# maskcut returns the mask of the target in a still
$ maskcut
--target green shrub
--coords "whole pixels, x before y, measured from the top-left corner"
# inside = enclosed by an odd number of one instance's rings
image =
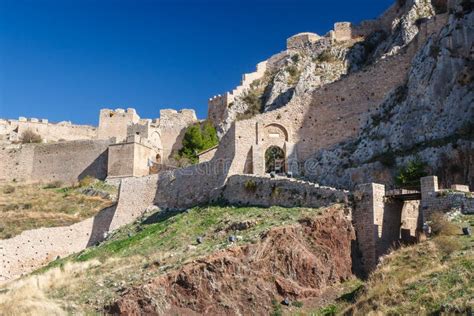
[[[15,187],[8,185],[6,185],[3,189],[3,193],[6,194],[10,194],[15,192]]]
[[[93,185],[97,180],[97,179],[93,177],[88,175],[80,180],[78,184],[79,187],[87,187]]]
[[[61,188],[63,184],[61,181],[57,180],[52,182],[51,182],[47,184],[44,188],[47,189],[57,188]]]
[[[237,117],[238,120],[242,120],[250,118],[254,116],[263,112],[263,106],[264,108],[263,99],[263,90],[256,88],[251,88],[244,93],[242,97],[242,101],[248,106],[244,113],[239,113]]]
[[[191,163],[194,164],[198,162],[198,153],[213,147],[218,144],[218,140],[217,133],[214,127],[210,121],[204,121],[206,122],[196,124],[188,127],[185,132],[182,143],[183,147],[179,151],[177,157],[174,158],[179,161],[184,158]]]
[[[318,56],[316,60],[320,62],[329,62],[327,63],[334,62],[336,59],[336,57],[331,54],[330,50],[325,50]]]
[[[460,228],[455,224],[448,220],[445,215],[441,212],[436,212],[431,215],[429,219],[431,224],[430,223],[433,235],[439,235],[450,236],[459,234],[460,230]]]
[[[292,301],[292,306],[299,308],[303,307],[303,302],[298,301],[294,301],[293,303]]]
[[[273,299],[272,302],[273,312],[272,310],[271,316],[280,316],[282,315],[282,311],[281,304],[275,299]]]
[[[399,171],[395,179],[395,182],[398,186],[408,188],[420,188],[420,178],[426,176],[427,174],[425,170],[427,165],[418,157],[414,158],[416,159],[410,161],[407,165],[402,167]]]
[[[442,255],[447,256],[453,253],[453,252],[461,250],[462,246],[462,245],[459,240],[456,239],[452,237],[446,236],[439,236],[433,239],[438,249],[441,253]]]
[[[30,129],[28,129],[21,134],[20,138],[20,142],[24,144],[29,143],[41,143],[42,141],[42,139],[40,135],[34,132]]]
[[[244,186],[246,190],[246,191],[251,192],[255,192],[257,188],[257,183],[253,180],[247,180],[244,184]]]

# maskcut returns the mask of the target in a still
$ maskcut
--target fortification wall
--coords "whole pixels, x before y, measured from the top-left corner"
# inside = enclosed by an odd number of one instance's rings
[[[469,192],[469,187],[464,185],[452,185],[452,189],[440,189],[438,185],[438,178],[435,176],[430,176],[421,178],[421,195],[422,197],[421,202],[423,222],[428,221],[433,213],[438,212],[442,212],[444,213],[455,210],[459,211],[465,214],[474,214],[474,192]]]
[[[117,142],[121,142],[125,141],[128,135],[127,132],[128,126],[139,122],[140,118],[136,113],[135,109],[130,108],[126,110],[120,109],[113,110],[107,109],[102,109],[100,112],[98,132],[98,139],[106,139],[115,138]]]
[[[0,282],[10,280],[35,270],[59,257],[63,257],[82,250],[104,240],[104,234],[134,221],[152,204],[156,192],[157,176],[125,179],[121,181],[117,205],[103,210],[96,216],[67,227],[42,228],[26,231],[19,235],[10,239],[0,240]]]
[[[214,96],[208,100],[208,117],[213,123],[216,126],[224,120],[228,107],[234,102],[235,98],[239,97],[245,90],[249,88],[254,81],[263,77],[267,69],[267,61],[264,61],[257,64],[255,72],[243,74],[241,82],[239,86],[238,86],[230,92],[226,92],[224,95],[220,95]]]
[[[86,140],[95,139],[97,136],[97,129],[92,126],[71,124],[71,122],[61,122],[56,124],[50,123],[46,119],[24,118],[22,117],[18,120],[0,120],[0,135],[6,140],[13,142],[19,141],[23,133],[27,131],[32,131],[37,134],[39,134],[44,142],[51,142],[77,140]]]
[[[317,184],[294,179],[262,177],[246,175],[235,175],[229,177],[219,197],[222,200],[235,205],[250,205],[266,207],[277,205],[285,207],[296,207],[296,206],[317,208],[327,206],[336,203],[347,203],[349,192],[327,187],[321,187]]]
[[[184,136],[185,129],[190,125],[198,122],[196,115],[194,110],[184,109],[179,111],[168,109],[160,110],[160,117],[157,121],[157,125],[160,131],[162,150],[162,154],[163,162],[167,162],[168,159],[173,152],[179,150],[182,146],[182,139]]]
[[[41,182],[45,183],[58,180],[67,183],[73,183],[86,176],[89,175],[99,179],[105,179],[107,172],[107,148],[110,143],[109,141],[85,140],[83,141],[76,141],[47,144],[29,144],[13,146],[6,146],[0,149],[0,181],[16,181],[36,183]]]
[[[293,156],[298,162],[302,163],[316,151],[346,140],[357,135],[370,115],[370,111],[377,108],[388,93],[404,81],[409,63],[413,55],[412,50],[387,58],[370,67],[366,71],[353,74],[315,91],[308,102],[299,100],[277,110],[258,115],[252,119],[236,122],[236,130],[237,144],[236,155],[243,157],[249,156],[252,148],[256,148],[259,143],[257,125],[266,126],[270,124],[277,124],[283,126],[289,133],[289,138],[295,145],[292,153],[288,153],[287,156]],[[245,161],[242,159],[236,162],[236,168],[241,174],[246,169],[244,165]],[[264,152],[267,148],[261,148]]]

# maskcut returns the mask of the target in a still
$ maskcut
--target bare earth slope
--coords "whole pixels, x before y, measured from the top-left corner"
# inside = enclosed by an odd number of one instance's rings
[[[156,278],[147,284],[129,290],[107,310],[110,312],[128,315],[151,314],[171,314],[190,315],[198,313],[213,314],[267,314],[271,311],[272,301],[280,301],[285,298],[293,300],[319,296],[327,287],[352,277],[351,242],[354,238],[354,232],[351,224],[340,211],[318,218],[301,220],[299,224],[273,229],[263,234],[257,243],[236,247],[221,251],[186,265],[178,270]]]

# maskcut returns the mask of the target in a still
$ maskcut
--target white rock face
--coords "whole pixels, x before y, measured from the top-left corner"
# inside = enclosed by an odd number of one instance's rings
[[[363,173],[362,181],[372,181],[374,173],[388,171],[393,173],[398,167],[417,156],[426,162],[434,173],[455,177],[461,181],[474,185],[474,163],[468,158],[474,156],[474,64],[471,51],[474,40],[474,12],[459,12],[450,16],[449,22],[438,35],[430,38],[413,60],[406,84],[396,89],[386,98],[379,111],[372,116],[361,135],[356,140],[316,154],[315,158],[319,165],[319,173],[312,176],[319,182],[337,186],[352,186],[353,175]],[[462,174],[456,175],[457,168],[464,170]]]

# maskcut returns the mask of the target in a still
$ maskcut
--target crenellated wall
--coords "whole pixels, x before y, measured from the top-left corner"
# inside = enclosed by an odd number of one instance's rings
[[[117,142],[125,141],[128,135],[127,132],[128,126],[139,122],[140,118],[134,109],[130,108],[126,110],[122,109],[111,110],[109,109],[101,109],[100,114],[99,120],[98,135],[98,139],[104,139],[115,138]]]

